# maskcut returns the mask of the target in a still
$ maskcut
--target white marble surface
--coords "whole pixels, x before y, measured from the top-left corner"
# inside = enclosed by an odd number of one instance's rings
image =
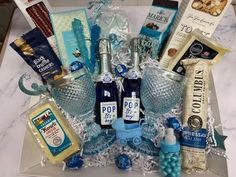
[[[9,47],[7,47],[0,70],[0,114],[1,112],[0,121],[0,177],[14,177],[19,176],[19,171],[20,157],[23,143],[23,139],[25,130],[26,112],[29,105],[30,97],[22,93],[17,86],[18,79],[24,72],[32,73],[32,71],[17,54]],[[236,137],[236,108],[235,104],[236,96],[236,70],[234,69],[236,65],[236,19],[232,6],[229,9],[215,33],[215,37],[221,41],[225,45],[231,47],[232,51],[215,67],[213,73],[219,105],[224,132],[228,136],[226,143],[227,153],[229,157],[228,162],[228,167],[229,177],[236,177],[236,172],[233,170],[236,163],[236,155],[235,151],[236,147],[236,142],[234,141]],[[29,26],[20,12],[17,9],[13,18],[8,44],[18,37],[30,30]]]

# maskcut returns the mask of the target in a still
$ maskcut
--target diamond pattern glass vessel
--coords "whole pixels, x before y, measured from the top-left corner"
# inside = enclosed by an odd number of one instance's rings
[[[160,115],[166,113],[169,111],[177,104],[181,97],[184,89],[184,80],[183,76],[173,72],[162,69],[156,66],[147,66],[145,69],[141,84],[141,99],[146,112],[145,113],[146,125],[143,126],[143,136],[148,139],[154,138],[157,134],[154,124],[159,114]]]
[[[181,97],[183,92],[184,86],[184,81],[183,76],[177,74],[160,68],[158,67],[147,67],[144,74],[141,85],[141,98],[146,111],[155,112],[153,113],[163,114],[171,110],[177,103]]]
[[[92,80],[90,75],[83,69],[81,69],[75,72],[74,72],[55,83],[52,84],[51,90],[51,94],[57,103],[67,112],[78,117],[78,119],[84,120],[86,123],[85,131],[86,135],[86,141],[84,145],[85,147],[84,155],[90,155],[98,153],[104,150],[114,143],[115,137],[115,133],[111,132],[108,134],[104,134],[101,130],[100,126],[94,122],[93,117],[94,108],[96,100],[96,94],[95,85]],[[94,144],[98,144],[95,147]]]
[[[75,75],[78,73],[72,73],[70,77],[59,81],[61,83],[55,83],[53,86],[52,84],[51,93],[56,102],[67,112],[78,117],[83,118],[84,116],[88,117],[88,115],[93,113],[96,97],[95,86],[89,74]]]

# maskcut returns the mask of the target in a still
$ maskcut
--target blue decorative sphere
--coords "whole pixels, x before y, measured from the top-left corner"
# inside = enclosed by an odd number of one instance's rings
[[[79,61],[75,61],[71,63],[69,67],[69,70],[72,72],[76,71],[82,68],[83,68],[83,63],[82,63]]]
[[[118,64],[115,68],[115,75],[118,77],[125,77],[127,73],[127,71],[128,71],[126,66],[123,64]]]
[[[78,169],[82,167],[83,165],[83,159],[80,155],[76,154],[77,155],[74,155],[68,159],[68,161],[66,163],[66,167],[70,169]]]
[[[132,167],[132,162],[129,156],[125,154],[121,154],[117,156],[115,162],[116,165],[119,169],[126,170]]]

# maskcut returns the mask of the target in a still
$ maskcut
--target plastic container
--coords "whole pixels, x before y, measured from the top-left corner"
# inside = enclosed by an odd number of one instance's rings
[[[180,145],[178,141],[176,141],[176,138],[174,134],[174,129],[170,128],[169,127],[166,131],[165,139],[161,141],[161,149],[159,155],[160,163],[160,167],[161,173],[163,177],[180,177],[181,173],[181,169],[180,150]]]

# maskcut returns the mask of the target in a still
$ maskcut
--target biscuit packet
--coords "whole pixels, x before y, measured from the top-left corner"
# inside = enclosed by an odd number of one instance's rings
[[[182,60],[188,58],[188,59],[193,58],[202,58],[208,60],[212,60],[213,63],[217,63],[226,53],[230,51],[228,48],[226,48],[220,44],[215,40],[212,38],[204,36],[199,29],[195,29],[191,34],[182,49],[178,52],[174,58],[169,64],[168,69],[178,73],[178,74],[185,75],[185,69],[181,63]]]
[[[206,147],[207,139],[207,127],[208,107],[209,81],[210,73],[212,66],[214,62],[211,60],[207,60],[200,58],[194,59],[187,59],[181,61],[186,70],[186,89],[184,97],[183,115],[182,119],[183,129],[180,140],[182,155],[182,166],[186,171],[190,173],[193,171],[203,171],[207,169]]]
[[[192,6],[192,8],[203,12],[206,13],[207,13],[213,16],[218,16],[222,13],[224,9],[227,4],[228,0],[194,0],[191,6]]]
[[[66,72],[63,68],[62,64],[57,56],[51,47],[45,36],[43,34],[38,28],[34,28],[34,29],[28,32],[21,37],[17,39],[9,45],[24,59],[26,63],[46,81],[52,81],[62,77],[66,74]]]

